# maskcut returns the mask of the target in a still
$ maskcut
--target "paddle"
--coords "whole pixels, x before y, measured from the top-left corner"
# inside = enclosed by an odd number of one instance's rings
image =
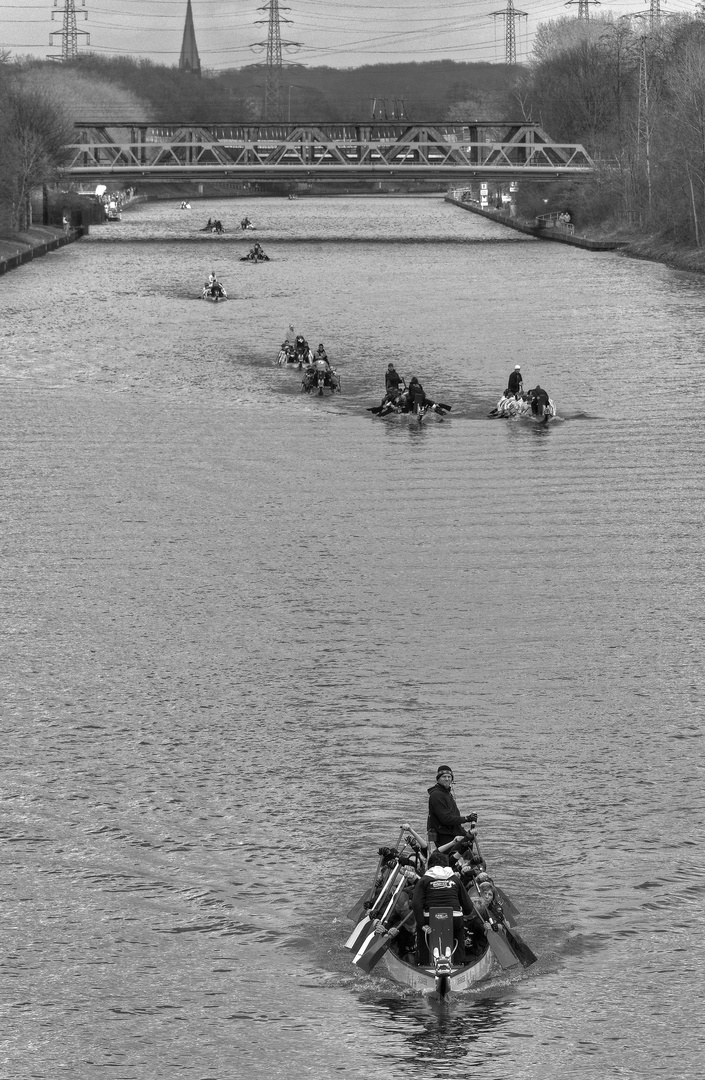
[[[387,931],[382,935],[378,935],[378,940],[371,945],[363,954],[359,954],[353,959],[353,963],[369,974],[388,950],[403,928],[414,919],[412,911],[399,925]]]
[[[383,912],[379,918],[370,919],[370,926],[373,928],[366,935],[361,945],[359,945],[359,939],[354,947],[356,951],[356,958],[361,957],[375,937],[377,932],[376,928],[380,923],[384,924],[393,911],[398,897],[406,883],[406,878],[402,874],[399,881],[396,885],[385,907]]]
[[[491,916],[485,907],[484,911],[476,909],[479,916],[482,920],[490,949],[502,968],[509,969],[520,964],[519,958],[502,932],[499,924],[492,925]],[[478,899],[483,901],[478,886],[474,884]]]
[[[400,879],[402,883],[406,879],[400,872],[400,867],[398,863],[392,868],[385,883],[375,901],[369,909],[366,916],[360,920],[345,943],[345,947],[349,949],[356,949],[362,937],[374,922],[376,918],[376,912],[380,909],[392,886],[396,887]]]
[[[380,890],[375,903],[370,905],[367,909],[367,914],[364,919],[360,920],[345,944],[345,948],[353,948],[358,938],[369,926],[372,920],[372,916],[379,907],[392,886],[399,870],[399,865],[397,861],[391,868],[389,876]],[[394,848],[380,849],[380,858],[372,885],[372,895],[374,895],[380,868],[385,859],[392,853],[398,852],[405,830],[401,828]],[[370,890],[366,891],[351,909],[350,919],[356,907],[362,905],[360,914],[356,918],[360,918],[372,897],[368,895]]]
[[[515,953],[518,957],[521,964],[526,968],[537,962],[538,958],[527,944],[516,931],[505,926],[504,931]]]
[[[377,406],[373,407],[368,407],[365,411],[369,411],[374,414],[379,414],[381,413],[384,406]]]
[[[433,407],[446,411],[451,412],[452,406],[443,403],[435,402]]]
[[[505,892],[492,881],[492,886],[495,890],[500,900],[506,920],[511,926],[520,913]],[[476,834],[472,832],[468,834],[472,839],[477,852],[478,857],[484,864],[485,862],[480,849]]]
[[[352,951],[357,951],[361,942],[369,932],[375,921],[381,904],[385,899],[393,883],[396,887],[400,877],[398,865],[391,872],[382,890],[375,901],[367,910],[367,914],[357,922],[355,927],[344,944],[344,947]]]
[[[372,885],[364,892],[360,898],[347,914],[347,918],[357,924],[367,909],[367,906],[373,898],[378,875],[382,866],[384,855],[380,855]]]

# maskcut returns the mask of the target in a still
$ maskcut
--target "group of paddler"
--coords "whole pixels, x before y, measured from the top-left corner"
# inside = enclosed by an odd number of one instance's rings
[[[499,417],[510,418],[530,411],[534,417],[544,417],[547,421],[555,412],[555,408],[546,390],[538,384],[533,388],[526,391],[523,390],[523,378],[521,372],[521,366],[517,364],[509,376],[507,386],[494,409],[488,414],[493,417]]]
[[[421,415],[430,410],[434,411],[440,415],[451,410],[451,406],[434,401],[427,396],[422,385],[416,376],[411,377],[408,386],[404,379],[397,371],[393,363],[389,363],[385,376],[385,394],[379,406],[370,407],[366,410],[378,416],[385,416],[391,413],[413,413]]]
[[[307,340],[304,335],[296,334],[292,343],[288,336],[282,343],[277,361],[279,365],[295,364],[303,371],[302,384],[302,391],[309,393],[316,387],[322,392],[323,387],[328,387],[333,392],[341,392],[341,383],[339,375],[332,367],[323,343],[319,343],[315,353],[311,349]],[[294,329],[292,325],[289,330],[293,333]]]
[[[429,798],[426,840],[407,823],[402,825],[396,848],[379,848],[380,858],[373,885],[347,915],[357,924],[345,944],[353,953],[353,962],[367,972],[371,971],[394,942],[406,962],[421,967],[429,965],[427,929],[433,909],[442,908],[453,925],[453,965],[466,965],[485,939],[501,967],[529,966],[538,959],[514,928],[517,911],[505,893],[490,879],[480,851],[475,828],[478,814],[461,815],[452,793],[453,773],[449,766],[441,765],[437,772],[435,784],[428,789]]]

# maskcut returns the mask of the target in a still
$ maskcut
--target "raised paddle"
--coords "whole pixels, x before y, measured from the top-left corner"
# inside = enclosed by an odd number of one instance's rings
[[[357,945],[355,946],[356,958],[360,958],[373,941],[376,935],[379,924],[384,925],[392,913],[398,897],[406,883],[406,879],[403,874],[397,886],[396,885],[381,915],[374,919],[370,920],[369,932],[365,934],[364,939],[359,939]]]
[[[356,923],[358,923],[363,915],[368,909],[373,898],[375,889],[377,887],[378,877],[384,861],[387,856],[387,849],[380,849],[380,857],[376,868],[371,887],[364,892],[360,898],[347,914],[347,918]],[[402,838],[405,831],[404,827],[400,827],[399,836],[395,846],[395,851],[399,851]]]
[[[396,889],[398,884],[402,884],[406,880],[400,872],[400,867],[397,862],[392,869],[385,883],[375,901],[368,910],[367,915],[359,921],[355,928],[345,943],[346,948],[357,951],[360,943],[366,935],[378,917],[378,913],[386,901],[387,896],[392,888]]]
[[[377,941],[372,943],[370,947],[362,954],[355,957],[353,963],[369,974],[388,950],[397,936],[406,925],[411,923],[414,917],[412,911],[399,925],[388,930],[382,935],[377,935]]]

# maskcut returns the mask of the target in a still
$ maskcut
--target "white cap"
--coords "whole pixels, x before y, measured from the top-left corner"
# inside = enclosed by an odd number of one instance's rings
[[[520,370],[520,365],[515,365],[515,370]]]

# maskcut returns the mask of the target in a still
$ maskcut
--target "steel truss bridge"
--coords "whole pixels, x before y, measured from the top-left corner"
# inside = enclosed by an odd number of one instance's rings
[[[68,147],[63,176],[79,180],[162,181],[201,181],[286,182],[388,180],[419,181],[522,180],[549,181],[563,177],[588,178],[595,166],[582,145],[556,143],[536,124],[519,123],[417,124],[390,122],[359,124],[153,124],[133,123],[76,124],[76,140]]]

